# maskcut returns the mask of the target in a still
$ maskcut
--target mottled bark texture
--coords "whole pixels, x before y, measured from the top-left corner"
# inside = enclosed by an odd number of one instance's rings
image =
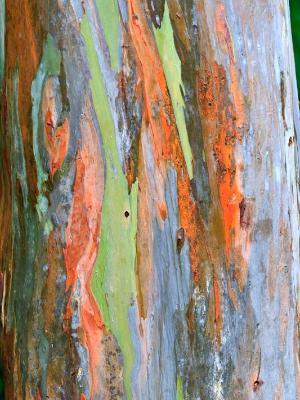
[[[288,4],[286,0],[0,0],[1,158],[0,240],[1,348],[7,399],[40,399],[241,400],[245,399],[300,400],[297,294],[299,286],[299,188],[297,138],[299,118]]]

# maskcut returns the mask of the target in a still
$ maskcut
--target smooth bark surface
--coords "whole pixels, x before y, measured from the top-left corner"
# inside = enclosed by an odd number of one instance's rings
[[[0,0],[1,159],[0,238],[1,340],[7,399],[55,399],[228,400],[255,399],[300,400],[299,351],[299,189],[297,138],[299,119],[288,0],[21,0]]]

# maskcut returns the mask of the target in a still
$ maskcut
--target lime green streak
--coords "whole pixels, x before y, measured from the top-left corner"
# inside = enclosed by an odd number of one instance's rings
[[[177,385],[176,396],[176,400],[184,400],[183,391],[182,381],[180,377],[178,377],[177,380]]]
[[[116,71],[118,70],[119,64],[118,56],[120,20],[117,0],[96,0],[96,3],[98,10],[105,37],[110,54],[110,60],[112,69]]]
[[[39,193],[36,207],[40,220],[46,214],[48,207],[48,201],[46,197],[43,193],[43,184],[48,180],[48,175],[43,169],[39,151],[38,135],[39,123],[39,115],[43,86],[46,77],[50,75],[59,75],[60,70],[61,56],[54,44],[53,38],[49,34],[44,45],[42,59],[35,77],[32,83],[31,89],[32,105],[33,138],[33,150],[37,168],[37,176],[38,180],[37,184]],[[46,231],[48,232],[51,227],[51,223],[49,220],[46,225]]]
[[[174,111],[182,148],[190,179],[193,177],[193,173],[192,154],[185,122],[184,109],[184,100],[181,93],[180,86],[183,88],[181,77],[181,64],[175,47],[172,27],[170,19],[168,6],[166,2],[163,20],[160,28],[156,29],[154,28],[155,39],[163,66],[167,82],[168,88],[170,93]]]
[[[115,129],[103,79],[94,45],[90,27],[86,16],[81,23],[81,32],[84,38],[91,75],[90,85],[95,109],[102,135],[106,164],[105,189],[102,210],[101,233],[98,257],[92,279],[92,290],[101,310],[105,324],[115,335],[124,357],[124,364],[125,386],[127,398],[131,399],[131,373],[134,361],[134,352],[130,334],[128,315],[131,299],[136,297],[135,272],[135,255],[137,220],[137,194],[138,186],[136,181],[129,196],[128,191],[128,184],[121,167],[115,137]],[[126,210],[131,214],[127,219],[124,215]]]
[[[1,89],[4,70],[5,58],[5,0],[0,0],[0,87]]]

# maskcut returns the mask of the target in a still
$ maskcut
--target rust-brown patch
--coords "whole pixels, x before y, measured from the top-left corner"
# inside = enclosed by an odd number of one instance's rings
[[[187,308],[186,315],[187,325],[188,327],[188,331],[191,342],[193,342],[194,337],[195,333],[194,313],[195,302],[192,296],[191,298]]]
[[[168,0],[168,4],[170,13],[170,18],[175,26],[175,29],[178,36],[180,40],[186,49],[186,50],[190,51],[191,49],[191,45],[190,43],[188,31],[185,19],[182,10],[182,8],[178,0]]]
[[[151,291],[153,283],[153,267],[152,263],[153,257],[151,245],[151,212],[149,202],[149,189],[147,185],[146,168],[145,162],[143,158],[143,153],[141,147],[141,143],[139,143],[139,151],[138,168],[139,174],[138,211],[137,241],[136,250],[136,271],[137,293],[137,300],[140,318],[145,319],[147,316]],[[140,329],[142,329],[142,325],[140,323]]]
[[[121,350],[118,346],[115,339],[110,332],[106,332],[103,337],[101,344],[103,348],[103,358],[104,362],[103,375],[103,386],[105,389],[105,398],[110,399],[114,399],[116,400],[124,397],[124,374],[122,357]]]
[[[42,108],[44,123],[44,142],[49,154],[50,164],[50,174],[52,178],[56,171],[61,168],[67,153],[71,134],[69,120],[66,116],[60,126],[59,121],[61,117],[59,107],[56,103],[56,90],[54,78],[48,78],[45,83],[43,90]]]
[[[50,173],[52,177],[56,171],[60,169],[67,153],[70,137],[70,129],[69,122],[68,118],[65,118],[62,125],[57,127],[57,128],[54,132],[53,122],[52,124],[51,113],[49,109],[46,114],[45,121],[45,128],[47,135],[47,139],[49,152],[50,162]]]
[[[17,6],[14,0],[6,0],[6,56],[5,65],[7,77],[11,76],[12,71],[18,66],[19,78],[19,91],[18,95],[19,101],[19,115],[20,125],[23,141],[30,198],[34,204],[37,193],[37,175],[34,158],[32,143],[32,127],[31,110],[32,106],[31,99],[31,86],[36,74],[41,57],[44,38],[48,23],[47,14],[47,2],[41,2],[37,0],[19,0]]]
[[[139,122],[137,106],[142,100],[142,82],[140,78],[141,73],[140,64],[133,64],[133,60],[135,59],[134,48],[130,43],[130,38],[126,28],[123,25],[122,30],[122,65],[121,70],[118,74],[118,81],[119,99],[121,102],[124,113],[127,120],[129,134],[130,146],[124,162],[124,169],[128,185],[128,191],[131,192],[131,188],[137,177],[139,141]]]

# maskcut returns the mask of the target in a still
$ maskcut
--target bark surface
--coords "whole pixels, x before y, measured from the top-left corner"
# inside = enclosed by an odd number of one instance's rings
[[[288,0],[50,0],[0,0],[0,93],[1,97],[0,142],[0,247],[1,353],[5,379],[6,399],[51,399],[232,400],[253,399],[300,400],[299,345],[299,154],[297,142],[299,118]]]

